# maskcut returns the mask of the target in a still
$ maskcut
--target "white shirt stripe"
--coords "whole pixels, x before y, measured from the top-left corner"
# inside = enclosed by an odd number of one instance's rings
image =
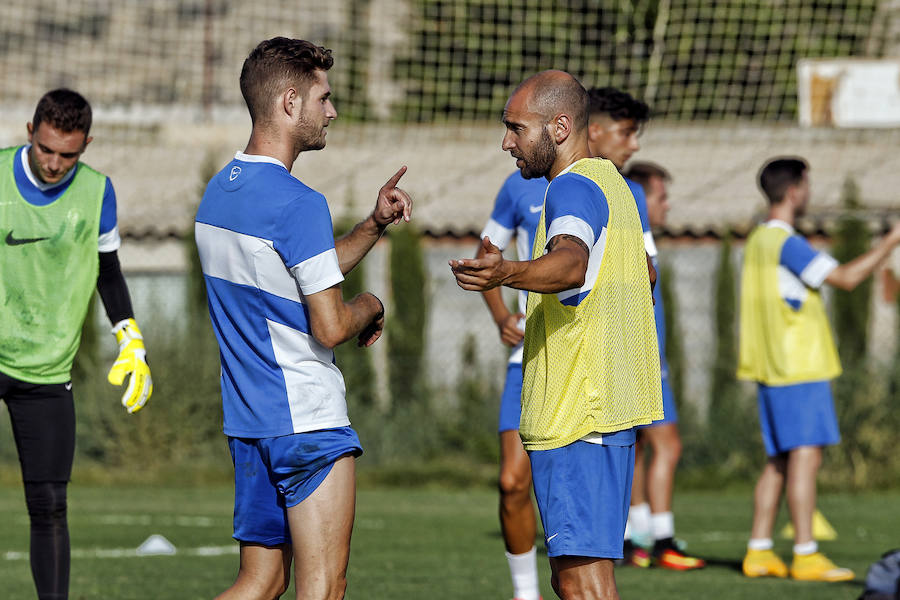
[[[99,234],[98,247],[99,252],[112,252],[118,250],[122,244],[117,225],[113,229],[108,232]]]
[[[839,265],[838,261],[826,253],[820,251],[803,270],[800,275],[800,279],[808,286],[814,289],[820,288],[830,273]]]
[[[572,235],[582,240],[588,248],[593,248],[595,241],[595,236],[593,230],[589,224],[581,218],[570,215],[566,215],[555,218],[550,224],[546,238],[548,243],[554,237],[560,235]]]
[[[491,242],[502,251],[506,249],[515,233],[515,231],[502,225],[493,219],[490,219],[484,228],[481,234],[480,238],[490,237]]]

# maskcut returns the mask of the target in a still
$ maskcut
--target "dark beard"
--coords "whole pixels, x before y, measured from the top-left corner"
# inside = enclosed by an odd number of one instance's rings
[[[555,144],[546,129],[542,129],[540,138],[531,156],[523,156],[522,159],[525,164],[521,169],[522,176],[526,179],[530,179],[543,177],[547,175],[556,159],[557,153],[557,149]]]

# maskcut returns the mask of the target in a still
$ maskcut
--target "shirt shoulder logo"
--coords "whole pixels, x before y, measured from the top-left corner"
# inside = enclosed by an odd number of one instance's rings
[[[241,172],[242,168],[238,166],[234,166],[231,170],[229,178],[229,181],[233,181],[238,177]]]
[[[26,238],[15,238],[12,231],[9,231],[8,235],[6,236],[5,241],[7,245],[12,246],[27,244],[46,240],[50,239],[48,237]]]

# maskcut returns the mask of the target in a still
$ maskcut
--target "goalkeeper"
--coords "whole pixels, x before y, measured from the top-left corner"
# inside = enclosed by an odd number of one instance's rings
[[[117,230],[115,194],[109,178],[78,161],[90,141],[91,107],[79,93],[61,88],[44,95],[38,103],[31,123],[27,124],[29,145],[0,150],[0,279],[4,301],[0,305],[0,398],[7,402],[22,471],[27,506],[30,518],[30,563],[39,598],[67,599],[70,559],[66,509],[66,487],[71,474],[75,442],[75,416],[70,372],[95,284],[99,292],[121,351],[107,378],[119,386],[130,373],[130,381],[122,401],[128,413],[139,411],[151,394],[152,385],[141,335],[134,320],[130,297],[116,254],[121,241]]]

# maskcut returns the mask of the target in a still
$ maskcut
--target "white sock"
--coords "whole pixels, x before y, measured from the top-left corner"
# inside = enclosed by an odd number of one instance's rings
[[[631,506],[628,518],[631,524],[631,529],[632,539],[636,539],[644,543],[647,541],[652,541],[651,534],[651,518],[650,507],[648,503],[644,503]]]
[[[662,512],[660,513],[651,514],[651,524],[653,536],[655,540],[670,538],[674,537],[674,518],[672,512]]]
[[[817,541],[809,541],[809,542],[798,544],[793,545],[793,551],[795,555],[808,555],[817,552]]]
[[[508,561],[514,591],[513,595],[516,600],[539,600],[540,596],[536,559],[536,547],[532,547],[532,549],[526,553],[514,555],[506,552],[506,556]]]
[[[758,551],[771,550],[773,547],[773,542],[771,538],[751,538],[748,543],[748,549],[753,550],[760,550]]]

